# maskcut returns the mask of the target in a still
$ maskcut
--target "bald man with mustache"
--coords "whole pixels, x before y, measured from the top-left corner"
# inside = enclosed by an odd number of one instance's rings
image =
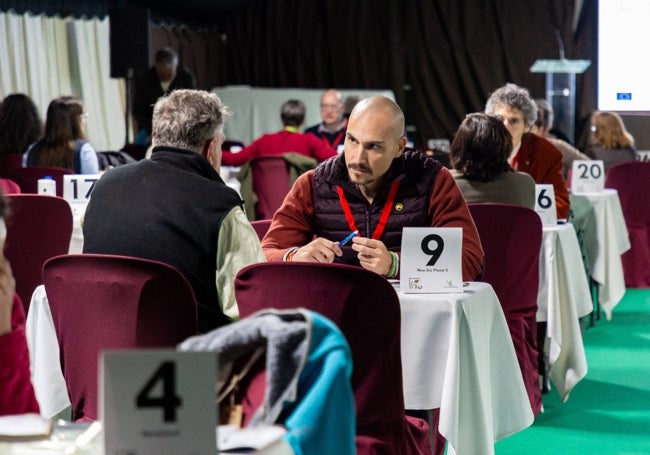
[[[397,104],[382,95],[360,100],[351,113],[345,138],[343,153],[322,163],[315,169],[300,176],[274,216],[270,228],[262,242],[264,253],[269,261],[337,262],[360,266],[389,278],[398,276],[402,231],[402,227],[459,227],[463,229],[462,264],[463,280],[475,280],[481,273],[484,256],[477,231],[464,200],[451,175],[439,162],[419,152],[406,149],[403,112]],[[344,246],[339,246],[339,241],[356,229],[360,233]]]

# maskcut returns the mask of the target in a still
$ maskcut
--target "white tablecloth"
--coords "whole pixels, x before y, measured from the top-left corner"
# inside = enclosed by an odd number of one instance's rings
[[[40,408],[41,415],[46,418],[51,418],[70,406],[70,402],[60,364],[58,343],[51,313],[44,286],[40,285],[35,290],[31,300],[26,322],[26,336],[30,354],[31,374],[31,379]]]
[[[584,243],[588,260],[591,268],[590,272],[591,276],[599,285],[599,302],[603,309],[607,320],[611,319],[612,311],[622,298],[625,292],[625,284],[621,259],[621,255],[631,247],[617,191],[613,189],[606,189],[600,193],[570,194],[571,208],[574,217],[573,222],[577,231],[584,231]]]
[[[241,141],[247,145],[264,134],[278,131],[283,128],[280,116],[281,104],[290,99],[298,99],[304,102],[306,109],[305,121],[303,127],[309,127],[321,122],[320,109],[320,97],[325,89],[283,88],[259,88],[246,86],[213,87],[212,92],[216,93],[229,108],[233,114],[225,123],[225,132],[227,139]],[[344,100],[349,96],[354,95],[363,98],[373,95],[383,95],[395,100],[394,93],[390,90],[346,89],[340,91]]]
[[[587,373],[587,364],[581,332],[579,318],[588,315],[593,309],[589,287],[583,266],[582,257],[574,227],[570,224],[554,226],[544,226],[543,231],[543,238],[540,256],[540,283],[538,297],[537,321],[547,321],[548,353],[550,368],[550,377],[561,398],[566,401],[571,390]]]
[[[0,455],[32,455],[37,454],[60,455],[104,455],[102,427],[98,421],[91,424],[85,423],[65,423],[55,422],[49,439],[19,442],[0,441]],[[255,451],[238,452],[260,455],[294,455],[292,448],[284,439],[280,439],[263,448]],[[245,430],[254,436],[265,429],[250,428]],[[217,436],[225,428],[221,426],[217,428]]]
[[[405,403],[406,409],[440,409],[439,431],[448,441],[448,454],[494,454],[494,442],[529,426],[534,419],[506,321],[499,302],[491,286],[485,283],[469,283],[462,294],[406,294],[399,291],[399,285],[394,283],[401,303],[402,329],[402,357]]]

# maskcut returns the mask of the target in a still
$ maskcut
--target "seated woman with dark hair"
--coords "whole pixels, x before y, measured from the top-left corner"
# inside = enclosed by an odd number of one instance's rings
[[[23,157],[23,166],[41,166],[67,168],[77,174],[97,174],[99,170],[98,156],[92,146],[85,139],[85,128],[88,115],[85,111],[82,100],[72,96],[63,96],[50,101],[46,116],[45,130],[43,138],[30,147]]]
[[[467,203],[486,202],[512,204],[535,209],[535,182],[530,175],[514,171],[507,161],[512,149],[512,138],[505,126],[497,117],[481,113],[468,114],[459,128],[450,148],[450,158],[453,169],[452,174]]]
[[[6,415],[26,413],[39,413],[39,408],[30,379],[30,362],[24,329],[25,317],[21,301],[15,293],[15,281],[9,264],[2,251],[6,234],[4,219],[0,216],[0,415]],[[6,204],[4,197],[0,193],[0,215],[4,215]]]

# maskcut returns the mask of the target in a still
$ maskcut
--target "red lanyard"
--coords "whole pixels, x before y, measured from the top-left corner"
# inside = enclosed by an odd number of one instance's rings
[[[323,133],[322,139],[325,144],[329,147],[335,150],[337,149],[337,147],[343,138],[345,131],[341,131],[336,137],[333,142],[334,143],[330,143],[326,135]]]
[[[383,233],[399,186],[400,180],[397,180],[392,183],[388,196],[381,213],[379,222],[372,235],[371,239],[379,240]],[[358,230],[350,207],[346,196],[342,187],[337,186],[337,191],[346,219],[351,231]]]

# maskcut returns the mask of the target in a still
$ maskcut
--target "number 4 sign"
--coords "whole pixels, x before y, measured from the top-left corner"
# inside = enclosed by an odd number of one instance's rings
[[[157,455],[163,453],[195,455],[214,455],[216,451],[216,413],[215,398],[216,354],[209,352],[180,352],[172,350],[107,351],[102,354],[100,381],[101,418],[104,431],[104,454],[109,455],[137,454],[142,455]]]
[[[448,293],[463,292],[461,256],[462,252],[462,228],[408,228],[403,228],[401,252],[400,289],[406,293]]]

